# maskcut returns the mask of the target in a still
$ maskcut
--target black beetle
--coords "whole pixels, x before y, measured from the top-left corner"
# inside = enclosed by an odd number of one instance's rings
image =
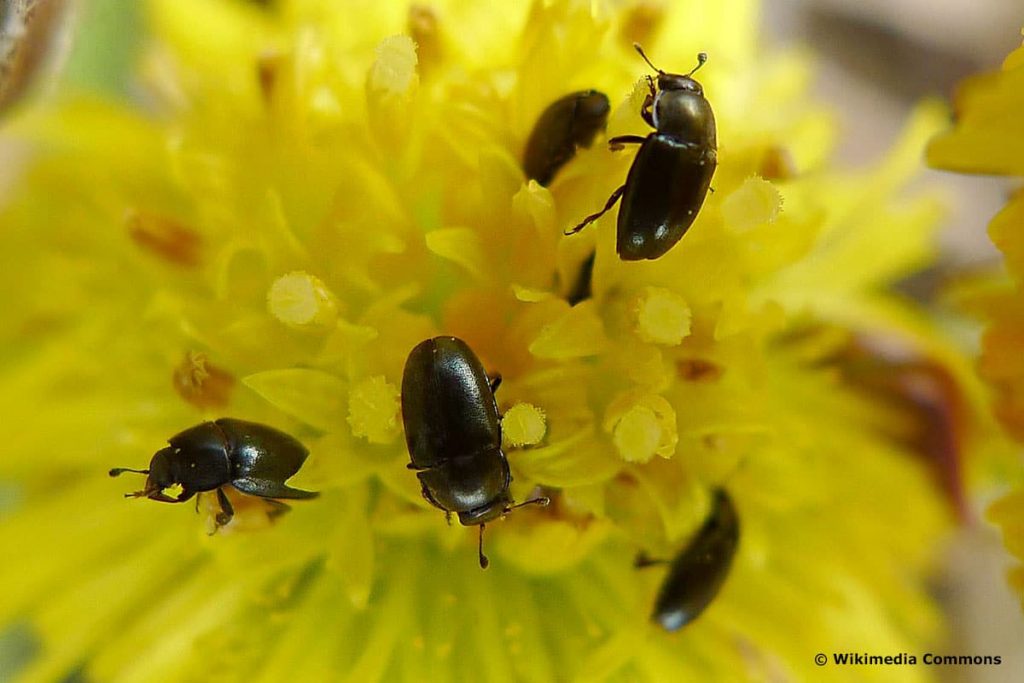
[[[217,527],[228,524],[235,512],[222,487],[230,485],[243,493],[271,500],[280,513],[288,509],[285,504],[271,499],[306,499],[318,497],[318,493],[291,488],[284,482],[297,473],[308,456],[308,450],[290,435],[265,425],[231,418],[222,418],[212,422],[204,422],[174,435],[168,440],[169,446],[156,452],[151,460],[149,469],[113,468],[108,473],[113,477],[128,471],[148,475],[144,489],[124,496],[129,497],[144,497],[161,502],[178,503],[187,501],[198,493],[215,490],[222,510],[216,517]],[[164,494],[164,489],[180,485],[182,490],[175,498]]]
[[[570,161],[579,147],[589,147],[597,134],[605,128],[610,108],[608,97],[595,89],[568,94],[547,107],[536,122],[525,147],[523,166],[527,177],[535,180],[543,186],[547,186],[560,168]],[[594,255],[592,254],[584,263],[580,274],[567,298],[571,305],[590,297],[591,277]]]
[[[550,104],[539,117],[531,132],[526,145],[523,160],[523,166],[527,177],[536,180],[541,186],[547,186],[561,167],[573,158],[577,148],[590,146],[598,132],[604,129],[610,108],[607,96],[595,90],[587,90],[567,95]]]
[[[677,243],[693,223],[706,197],[717,163],[716,128],[713,112],[700,84],[690,76],[706,62],[706,53],[698,54],[698,65],[686,75],[667,73],[654,66],[637,43],[633,45],[647,63],[658,72],[657,88],[651,76],[647,77],[649,92],[642,107],[641,116],[656,131],[646,136],[624,135],[609,139],[610,149],[617,150],[628,144],[641,144],[624,184],[614,191],[601,211],[587,217],[567,234],[574,234],[610,210],[621,197],[622,201],[617,222],[617,252],[622,260],[658,259]]]
[[[423,497],[431,504],[448,514],[456,513],[463,526],[480,525],[478,550],[480,566],[485,569],[489,563],[481,548],[485,524],[506,514],[515,507],[509,493],[512,477],[502,446],[501,419],[493,393],[501,382],[500,374],[490,381],[478,358],[464,341],[451,336],[440,336],[420,342],[410,353],[404,368],[401,396],[403,420],[407,445],[411,460],[407,467],[416,471]],[[521,503],[548,505],[548,498],[538,498]]]
[[[723,489],[715,491],[710,515],[691,541],[671,562],[670,569],[659,590],[652,616],[666,631],[672,632],[678,630],[698,617],[717,595],[727,577],[738,545],[740,528],[738,514],[730,497]],[[665,562],[649,559],[641,554],[635,562],[638,567]]]

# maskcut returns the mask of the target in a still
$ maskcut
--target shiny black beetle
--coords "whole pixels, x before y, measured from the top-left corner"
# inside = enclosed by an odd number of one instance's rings
[[[306,448],[290,435],[265,425],[231,418],[222,418],[212,422],[204,422],[172,436],[168,441],[170,445],[156,452],[151,460],[149,469],[113,468],[108,473],[113,477],[128,471],[148,475],[144,488],[125,497],[144,497],[161,502],[174,503],[184,502],[201,492],[215,491],[222,510],[215,518],[218,527],[229,523],[235,511],[222,488],[230,484],[240,492],[270,500],[281,511],[287,510],[286,504],[271,499],[305,499],[317,497],[318,493],[291,488],[284,482],[297,473],[308,456]],[[163,490],[176,485],[183,489],[176,497],[167,496]]]
[[[668,573],[658,592],[652,618],[669,632],[678,630],[698,617],[717,595],[727,577],[738,545],[740,528],[738,514],[730,497],[723,489],[715,491],[710,515],[693,539],[671,562]],[[648,559],[642,555],[635,560],[638,567],[665,562]]]
[[[543,186],[547,186],[561,167],[573,158],[577,148],[590,146],[598,132],[604,129],[610,108],[607,96],[595,90],[587,90],[566,95],[548,106],[535,123],[526,145],[523,160],[523,166],[527,177],[536,181]]]
[[[589,147],[598,133],[605,128],[610,108],[607,96],[597,90],[586,90],[567,95],[550,104],[537,120],[526,144],[523,161],[524,170],[528,178],[535,180],[543,186],[547,186],[560,168],[570,161],[579,147]],[[591,282],[594,253],[583,262],[580,274],[567,295],[567,299],[572,306],[591,296]]]
[[[490,381],[478,358],[464,341],[450,336],[442,336],[422,341],[410,352],[404,368],[401,396],[403,420],[407,445],[411,460],[408,468],[416,471],[423,497],[431,504],[449,514],[456,513],[463,526],[480,525],[478,553],[481,568],[486,568],[489,563],[481,548],[485,524],[506,514],[515,507],[508,491],[512,478],[502,446],[501,420],[493,393],[500,383],[500,375]],[[548,498],[538,498],[521,503],[548,505]]]
[[[678,242],[693,223],[703,203],[717,164],[716,127],[713,112],[700,84],[690,76],[706,62],[706,53],[699,53],[697,66],[686,75],[667,73],[654,66],[637,43],[634,48],[658,74],[657,88],[653,78],[647,77],[649,92],[642,107],[641,116],[656,131],[646,136],[624,135],[609,139],[610,149],[620,149],[626,144],[641,144],[640,149],[633,162],[624,185],[614,191],[601,211],[589,216],[566,234],[573,234],[600,217],[622,199],[617,222],[617,252],[622,260],[658,259]]]

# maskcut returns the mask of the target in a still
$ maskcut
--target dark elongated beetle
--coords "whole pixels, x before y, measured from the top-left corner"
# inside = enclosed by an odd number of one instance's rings
[[[536,122],[526,144],[523,160],[523,165],[527,178],[536,180],[541,186],[547,186],[561,167],[571,160],[579,147],[590,147],[597,133],[605,128],[610,106],[607,96],[594,89],[569,94],[557,100],[547,107]]]
[[[456,513],[463,526],[480,525],[478,548],[480,566],[485,569],[489,563],[481,548],[485,524],[507,514],[515,507],[509,493],[512,478],[507,460],[501,446],[501,422],[494,394],[501,380],[499,375],[490,381],[478,358],[464,341],[450,336],[442,336],[420,342],[409,354],[404,370],[401,397],[405,436],[411,460],[408,468],[416,471],[423,497],[431,504],[449,514]],[[550,500],[542,497],[520,503],[547,505]]]
[[[652,618],[669,632],[676,631],[698,617],[717,595],[728,575],[739,541],[739,518],[730,496],[723,489],[715,491],[710,515],[691,541],[671,562],[668,573],[658,592]],[[637,567],[665,562],[649,559],[641,554],[636,561]]]
[[[268,499],[282,512],[288,509],[287,505],[272,499],[306,499],[318,497],[318,493],[291,488],[284,483],[298,472],[308,455],[307,449],[290,435],[265,425],[231,418],[222,418],[211,422],[204,422],[172,436],[168,441],[170,445],[156,452],[151,460],[149,469],[113,468],[108,473],[113,477],[128,471],[148,475],[144,488],[125,497],[144,497],[161,502],[174,503],[184,502],[201,492],[216,491],[221,510],[216,517],[217,527],[228,524],[235,512],[223,489],[227,484],[246,494]],[[167,496],[163,490],[176,485],[183,489],[176,497]]]
[[[543,186],[547,186],[560,168],[570,161],[579,147],[589,147],[597,134],[605,128],[610,108],[607,96],[595,90],[586,90],[567,95],[550,104],[537,120],[526,144],[523,164],[527,177],[535,180]],[[572,306],[591,296],[591,280],[594,255],[592,254],[584,263],[579,276],[566,297]]]
[[[642,106],[641,117],[656,131],[646,136],[624,135],[608,140],[612,150],[620,149],[627,144],[641,144],[624,184],[614,191],[601,211],[587,217],[567,234],[574,234],[610,210],[621,197],[622,202],[617,221],[617,252],[622,260],[657,259],[674,246],[692,225],[706,197],[717,162],[716,126],[713,112],[700,84],[690,76],[706,62],[706,53],[698,54],[698,65],[686,75],[667,73],[654,66],[637,43],[634,48],[658,74],[656,88],[653,77],[647,76],[649,91]]]

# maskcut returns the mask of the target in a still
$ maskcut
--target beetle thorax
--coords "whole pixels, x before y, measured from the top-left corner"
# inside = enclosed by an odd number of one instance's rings
[[[231,478],[229,456],[225,449],[217,442],[191,444],[185,448],[172,447],[163,449],[160,453],[164,454],[168,466],[166,478],[170,481],[161,482],[164,486],[179,485],[186,490],[196,492],[213,490],[229,482]]]
[[[713,150],[716,145],[716,129],[714,116],[710,105],[703,95],[701,89],[687,89],[660,90],[656,96],[653,109],[653,120],[659,133],[667,134],[681,142],[710,146]]]

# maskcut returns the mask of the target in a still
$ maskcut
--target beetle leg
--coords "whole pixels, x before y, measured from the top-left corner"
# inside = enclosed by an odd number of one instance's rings
[[[647,99],[651,101],[655,98],[657,94],[657,90],[654,78],[648,74],[645,76],[649,92]]]
[[[646,78],[649,92],[644,101],[641,108],[641,116],[646,123],[653,128],[657,128],[654,121],[652,108],[657,94],[657,90],[654,83],[654,80],[649,74]]]
[[[646,136],[632,135],[621,135],[609,139],[608,143],[610,151],[618,151],[624,149],[626,144],[641,144],[647,140]]]
[[[634,560],[634,567],[639,569],[662,564],[669,564],[668,560],[650,558],[644,551],[639,552]]]
[[[574,234],[582,229],[602,216],[612,208],[619,200],[624,192],[626,186],[622,185],[612,193],[603,209],[596,213],[586,217],[582,222],[572,229],[563,233],[568,236]]]
[[[263,498],[300,499],[318,498],[319,493],[292,488],[286,484],[265,479],[259,479],[248,477],[241,477],[231,481],[232,486],[243,493]]]
[[[196,495],[195,500],[195,511],[197,515],[199,511],[199,510],[201,495]]]
[[[234,513],[233,507],[222,488],[217,488],[217,497],[222,511],[216,515],[215,519],[217,528],[227,525],[233,517]]]
[[[496,391],[500,385],[502,381],[502,375],[499,373],[493,377],[489,379],[490,388],[492,393]]]
[[[646,123],[653,128],[657,129],[653,116],[653,112],[651,108],[653,100],[648,96],[643,105],[641,111],[641,116]]]

